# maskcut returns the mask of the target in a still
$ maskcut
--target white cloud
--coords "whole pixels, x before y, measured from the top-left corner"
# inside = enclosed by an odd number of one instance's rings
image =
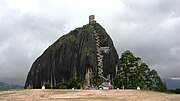
[[[170,79],[175,80],[180,80],[180,78],[176,78],[178,77],[174,78],[170,78]]]

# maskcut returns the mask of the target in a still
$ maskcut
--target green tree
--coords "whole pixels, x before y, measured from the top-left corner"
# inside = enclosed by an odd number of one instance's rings
[[[121,74],[117,74],[116,77],[115,76],[113,83],[114,81],[114,86],[118,88],[120,88],[124,86],[123,79],[123,75]]]
[[[142,88],[147,89],[150,81],[150,79],[149,75],[150,69],[149,69],[147,64],[146,63],[142,63],[141,61],[141,63],[137,68],[137,73],[138,71],[137,76],[137,86],[141,87]]]
[[[157,71],[153,70],[151,70],[149,74],[151,78],[149,79],[151,79],[151,83],[150,88],[151,90],[162,91],[166,91],[167,89],[166,84],[162,82],[161,78],[159,77]]]
[[[117,67],[118,67],[117,74],[115,77],[114,81],[114,85],[117,87],[121,88],[123,85],[126,88],[136,88],[138,86],[142,88],[140,89],[147,89],[159,91],[165,91],[167,89],[165,84],[163,83],[161,79],[158,75],[158,73],[154,70],[150,70],[150,69],[147,64],[142,62],[141,58],[137,57],[136,57],[128,50],[123,53],[122,54],[120,59],[119,60]]]
[[[137,82],[137,68],[136,68],[139,64],[137,63],[141,60],[138,56],[137,58],[128,50],[124,52],[119,60],[118,66],[118,70],[117,73],[120,74],[121,74],[121,76],[123,83],[122,85],[126,88],[134,88],[136,86]]]

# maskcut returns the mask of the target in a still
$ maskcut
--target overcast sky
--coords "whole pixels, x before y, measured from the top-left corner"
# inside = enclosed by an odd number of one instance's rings
[[[114,43],[116,48],[119,55],[123,52],[128,49],[136,56],[141,57],[144,62],[148,64],[151,68],[156,70],[162,78],[180,78],[180,5],[180,0],[0,0],[0,81],[13,78],[20,79],[24,82],[33,62],[34,62],[36,58],[40,56],[45,49],[61,36],[67,33],[77,27],[80,27],[88,23],[88,15],[94,14],[97,22],[101,24],[106,30],[111,37]]]

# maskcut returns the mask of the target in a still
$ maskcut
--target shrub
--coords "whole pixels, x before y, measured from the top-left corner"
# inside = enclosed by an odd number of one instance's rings
[[[71,79],[67,84],[67,89],[75,88],[79,89],[80,87],[80,83],[77,83],[79,82],[75,79]]]
[[[180,88],[177,88],[175,91],[176,94],[180,94]]]
[[[67,83],[59,83],[55,85],[55,88],[58,89],[67,89]]]
[[[80,89],[80,82],[79,84],[78,80],[74,79],[70,79],[70,81],[63,83],[58,83],[52,88],[57,89],[69,89],[73,88]]]
[[[49,81],[45,83],[45,88],[47,89],[51,89],[51,83]]]

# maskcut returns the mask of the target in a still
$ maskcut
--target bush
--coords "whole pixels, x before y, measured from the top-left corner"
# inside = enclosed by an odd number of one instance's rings
[[[67,83],[60,83],[56,84],[54,88],[59,89],[67,89]]]
[[[175,91],[176,94],[180,94],[180,88],[177,88]]]
[[[84,25],[83,28],[88,29],[90,28],[90,25],[86,24],[88,25]]]
[[[169,93],[180,94],[180,88],[178,88],[174,90],[172,89],[168,90],[167,93]]]
[[[51,89],[51,83],[49,81],[45,83],[45,88],[47,89]]]
[[[57,84],[52,88],[57,89],[69,89],[73,88],[80,89],[80,83],[75,79],[71,79],[70,81],[63,83],[59,83]]]
[[[76,79],[71,79],[67,84],[67,89],[75,88],[80,89],[80,85]]]

